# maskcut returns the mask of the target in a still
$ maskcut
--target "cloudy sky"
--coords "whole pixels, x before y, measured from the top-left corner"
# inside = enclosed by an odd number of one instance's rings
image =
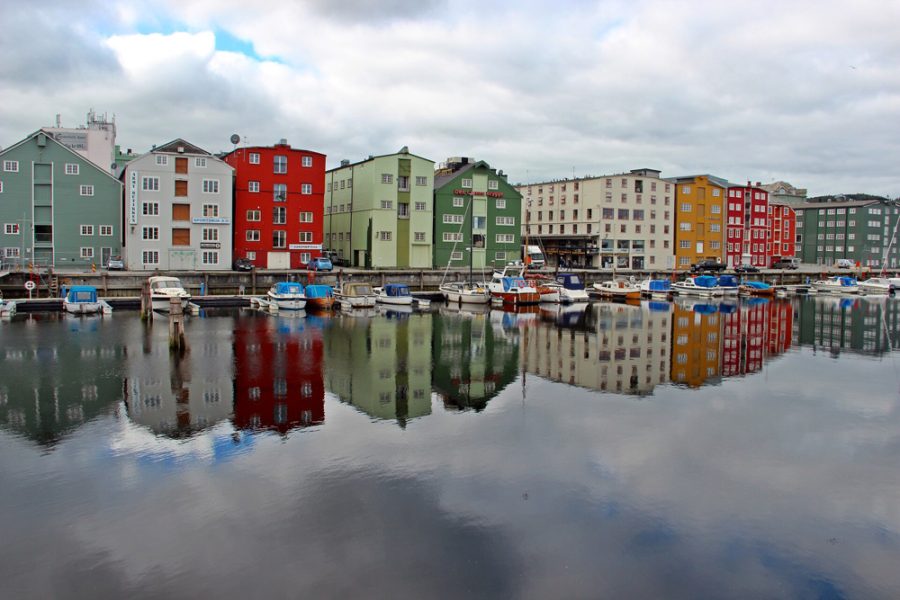
[[[409,147],[412,152],[439,161],[449,156],[475,156],[508,173],[513,182],[609,173],[646,166],[661,169],[664,176],[709,172],[737,182],[786,180],[815,194],[849,192],[900,195],[900,34],[900,3],[877,0],[763,0],[730,2],[661,0],[562,1],[504,0],[488,3],[451,0],[313,0],[281,2],[223,0],[83,1],[45,0],[38,2],[2,2],[0,146],[8,146],[60,115],[64,126],[82,125],[89,108],[116,116],[119,144],[140,151],[180,136],[211,151],[230,149],[229,136],[237,132],[250,144],[269,145],[284,136],[294,145],[327,153],[330,165]]]

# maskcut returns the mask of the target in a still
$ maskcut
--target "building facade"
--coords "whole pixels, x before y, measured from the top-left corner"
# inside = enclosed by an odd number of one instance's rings
[[[43,131],[49,134],[60,143],[92,162],[102,169],[114,176],[119,175],[117,156],[115,118],[109,119],[106,114],[99,115],[91,110],[87,113],[85,125],[74,128],[62,127],[58,114],[55,126],[42,128]]]
[[[181,139],[177,139],[128,162],[123,174],[125,189],[125,267],[132,270],[227,270],[231,268],[232,246],[232,167],[204,150]]]
[[[769,218],[767,252],[769,261],[767,266],[781,259],[796,258],[796,215],[794,210],[791,206],[772,201],[770,196],[768,211]]]
[[[725,261],[729,268],[743,264],[766,268],[769,263],[768,255],[771,251],[771,240],[768,234],[769,229],[768,192],[748,182],[747,185],[730,185],[727,190],[727,201],[725,207],[726,219]]]
[[[709,175],[678,177],[672,180],[675,188],[675,228],[676,242],[675,246],[676,268],[682,270],[701,260],[715,260],[721,262],[726,261],[725,231],[726,223],[724,214],[726,193],[729,185],[726,180]]]
[[[121,183],[100,167],[67,147],[42,130],[0,152],[0,237],[1,260],[5,268],[25,268],[29,265],[41,267],[88,269],[105,265],[111,255],[121,254]]]
[[[847,259],[862,267],[895,269],[900,267],[900,252],[898,252],[897,225],[900,218],[900,206],[895,202],[884,200],[864,200],[856,201],[810,202],[794,207],[796,215],[796,239],[802,262],[828,266],[835,265],[839,259]]]
[[[506,176],[482,161],[475,161],[469,158],[450,158],[439,166],[434,179],[434,267],[462,267],[471,265],[475,269],[501,267],[509,261],[521,259],[521,194],[507,182]]]
[[[537,183],[517,186],[524,199],[523,216],[524,234],[529,243],[542,246],[551,266],[564,266],[614,269],[667,270],[672,268],[673,218],[673,184],[659,177],[660,171],[649,169],[637,169],[621,174]]]
[[[770,202],[774,202],[785,205],[792,206],[803,204],[807,198],[807,189],[803,188],[797,188],[786,182],[782,181],[777,181],[769,184],[765,184],[760,187],[769,193]]]
[[[342,161],[341,166],[326,172],[324,227],[324,247],[352,266],[372,268],[430,268],[433,263],[433,221],[434,161],[411,154],[405,146],[398,153],[372,157],[356,163]]]
[[[248,258],[258,267],[273,269],[296,269],[304,267],[312,258],[320,255],[322,250],[325,177],[325,154],[293,148],[283,139],[277,144],[270,147],[244,147],[227,154],[222,159],[234,169],[234,230],[233,259]]]

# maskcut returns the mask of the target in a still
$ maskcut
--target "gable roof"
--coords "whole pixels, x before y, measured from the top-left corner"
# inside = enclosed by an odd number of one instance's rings
[[[156,152],[156,153],[163,152],[179,154],[199,154],[208,156],[212,156],[211,153],[180,138],[178,138],[162,145],[154,147],[151,151],[151,153]]]
[[[53,135],[41,129],[39,129],[18,142],[0,151],[0,156],[21,146],[33,139],[40,134],[45,135],[48,142],[56,145],[72,155],[77,159],[94,169],[121,184],[118,178],[87,158],[78,153],[55,139]]]
[[[405,145],[400,151],[392,153],[379,155],[370,156],[366,159],[351,163],[339,165],[339,166],[326,170],[326,173],[334,172],[346,168],[351,167],[373,161],[377,159],[398,156],[417,158],[434,164],[434,160],[410,153]]]

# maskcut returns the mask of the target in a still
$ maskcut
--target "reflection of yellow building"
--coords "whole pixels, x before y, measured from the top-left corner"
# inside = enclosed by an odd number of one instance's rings
[[[348,402],[367,414],[378,419],[397,419],[403,426],[407,419],[428,415],[431,411],[431,341],[432,315],[426,314],[400,315],[399,321],[382,317],[366,318],[342,317],[336,320],[325,339],[325,359],[326,387],[343,401]]]
[[[677,178],[675,197],[675,244],[676,268],[681,269],[689,268],[691,264],[704,259],[710,259],[724,261],[725,212],[724,208],[727,186],[726,180],[708,175],[700,175]]]
[[[722,317],[719,313],[702,311],[706,305],[698,303],[681,303],[674,303],[672,335],[672,364],[671,380],[676,383],[683,383],[695,388],[713,379],[719,378],[722,348]]]
[[[625,393],[648,394],[659,384],[667,382],[669,370],[669,346],[670,314],[664,311],[651,311],[648,307],[609,303],[598,303],[591,306],[593,328],[589,331],[559,328],[553,323],[543,323],[523,330],[528,341],[519,343],[526,371],[554,381],[601,390]]]

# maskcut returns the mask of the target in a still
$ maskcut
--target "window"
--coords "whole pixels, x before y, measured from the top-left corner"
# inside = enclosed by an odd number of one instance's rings
[[[3,164],[3,170],[7,172],[19,172],[19,165],[18,161],[5,160]]]
[[[159,264],[159,252],[155,250],[144,250],[142,253],[142,263],[147,264]]]
[[[691,190],[690,186],[686,185],[682,186],[682,193],[685,194],[690,194]]]
[[[167,165],[168,163],[168,157],[165,155],[156,154],[156,165],[163,166]]]
[[[91,247],[80,247],[80,257],[83,259],[88,259],[93,258],[94,254],[94,249]]]
[[[683,231],[691,231],[691,223],[689,222],[681,222],[679,225],[680,230]]]
[[[709,226],[709,231],[712,232],[719,232],[721,231],[720,226],[720,224],[716,223],[711,223]]]
[[[392,232],[390,231],[383,231],[379,232],[379,239],[382,241],[391,241],[392,239]]]
[[[141,187],[142,191],[159,191],[159,177],[148,177],[144,176],[146,177],[142,177],[142,185]]]
[[[281,206],[274,206],[273,209],[273,224],[286,224],[286,208]]]
[[[692,210],[692,204],[688,203],[681,203],[680,208],[681,212],[691,212]]]
[[[496,225],[501,226],[515,226],[515,218],[511,216],[497,216],[496,219]]]
[[[418,186],[426,186],[427,184],[427,177],[423,176],[416,176],[415,179],[415,184]]]
[[[258,153],[249,153],[249,163],[252,164],[260,164],[260,154]]]
[[[261,210],[247,210],[246,215],[246,220],[250,222],[256,222],[261,221]]]
[[[214,242],[219,240],[219,232],[218,228],[210,227],[204,227],[202,230],[202,241]]]
[[[488,189],[491,190],[497,190],[499,187],[499,182],[496,180],[489,180],[488,183]]]
[[[20,258],[20,249],[17,247],[6,247],[4,251],[5,258]]]
[[[398,176],[398,191],[409,191],[409,176]]]
[[[409,218],[409,204],[407,203],[398,202],[398,218]]]
[[[309,231],[299,231],[299,243],[311,243],[313,240],[313,233]]]
[[[415,232],[414,237],[414,241],[417,242],[425,242],[426,240],[426,233],[424,232]]]
[[[462,233],[458,233],[444,232],[442,238],[444,242],[462,242],[463,240]]]
[[[214,250],[203,250],[201,256],[201,261],[203,265],[217,265],[219,261],[219,252]]]
[[[452,224],[454,223],[459,224],[463,223],[464,215],[460,214],[444,214],[442,217],[443,223],[448,224]]]
[[[311,156],[302,156],[301,159],[301,166],[304,167],[312,167],[313,165],[313,160]]]
[[[260,230],[246,230],[245,237],[246,241],[251,242],[256,242],[260,241]]]
[[[717,204],[713,204],[712,206],[711,204],[710,212],[713,214],[721,214],[721,206]]]
[[[514,234],[497,234],[495,238],[496,243],[514,243]]]
[[[272,171],[276,174],[287,174],[287,156],[281,155],[275,155],[273,159],[273,164],[274,170]]]
[[[286,248],[286,231],[282,230],[273,230],[273,248]]]
[[[157,216],[159,213],[159,202],[142,202],[142,214],[146,216]]]
[[[691,245],[691,244],[690,240],[680,240],[679,243],[679,248],[684,249],[689,249]]]
[[[94,185],[80,185],[80,196],[94,196]]]
[[[3,193],[3,183],[4,182],[0,181],[0,193]]]
[[[629,210],[627,209],[619,209],[618,212],[617,218],[620,220],[628,220],[629,218]]]
[[[393,181],[393,174],[383,173],[381,177],[381,180],[383,184],[391,184]]]
[[[159,227],[142,227],[142,240],[159,240]]]
[[[94,226],[92,225],[81,225],[81,236],[93,236],[94,234]]]
[[[506,207],[506,200],[502,198],[497,198],[496,201],[495,207],[498,209],[505,209]]]
[[[202,217],[219,217],[219,208],[218,204],[202,204]]]
[[[79,164],[75,163],[65,163],[65,175],[79,175]]]
[[[287,191],[287,184],[273,184],[273,200],[276,202],[282,202],[286,201],[288,192]]]
[[[219,181],[211,179],[204,179],[202,183],[202,189],[203,193],[215,194],[219,193]]]
[[[427,207],[425,202],[415,202],[415,203],[414,207],[416,211],[423,211],[427,210]]]
[[[260,190],[260,186],[258,181],[249,181],[248,184],[248,191],[252,193],[258,193]]]
[[[305,183],[301,184],[301,194],[305,195],[309,195],[312,194],[312,185],[308,183]]]
[[[16,223],[6,223],[5,226],[5,234],[10,235],[15,235],[19,233],[19,225]]]
[[[300,212],[299,215],[299,221],[302,222],[313,222],[313,213],[311,212]]]
[[[392,201],[390,200],[381,200],[380,204],[382,209],[392,209],[393,205]]]
[[[463,178],[461,181],[461,186],[462,188],[471,189],[473,186],[473,180],[470,178]]]
[[[464,198],[462,197],[457,196],[453,198],[453,206],[456,207],[463,207],[464,205]]]
[[[451,254],[450,260],[455,261],[457,261],[462,260],[463,256],[462,255],[462,251],[452,251]]]

